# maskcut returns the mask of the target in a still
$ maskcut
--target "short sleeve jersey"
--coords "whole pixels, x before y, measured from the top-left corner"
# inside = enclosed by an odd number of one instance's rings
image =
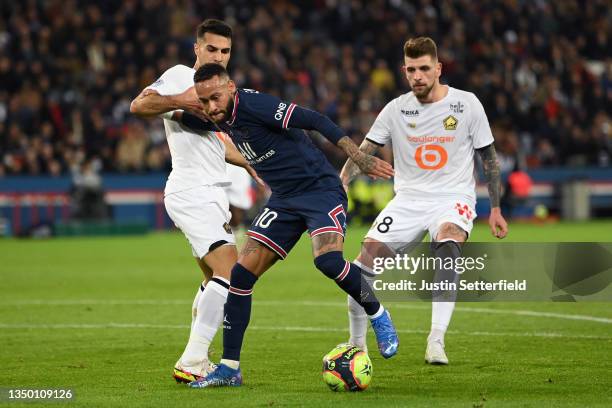
[[[165,195],[204,185],[214,185],[225,186],[230,184],[226,174],[224,134],[219,132],[203,132],[197,133],[175,121],[164,119],[164,126],[172,160],[172,169],[166,184]],[[184,65],[176,65],[163,73],[161,77],[147,88],[157,91],[161,95],[170,95],[179,94],[194,86],[193,78],[195,70]]]
[[[303,130],[296,127],[292,115],[296,108],[303,109],[292,103],[282,101],[274,96],[247,89],[239,89],[235,94],[233,111],[230,119],[227,123],[231,128],[230,135],[237,148],[264,181],[270,186],[273,196],[280,197],[293,196],[311,191],[325,191],[342,187],[337,172],[325,157],[322,151],[317,148]]]
[[[475,203],[474,150],[490,145],[494,141],[484,109],[477,97],[472,93],[449,87],[447,95],[439,101],[422,105],[412,92],[402,95],[388,103],[380,113],[366,136],[371,141],[383,145],[391,141],[393,146],[395,174],[395,193],[407,194],[416,200],[434,200],[448,196],[461,196]]]

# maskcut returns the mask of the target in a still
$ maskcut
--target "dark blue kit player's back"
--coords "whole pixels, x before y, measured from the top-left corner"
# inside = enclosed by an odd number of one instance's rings
[[[336,171],[302,129],[315,129],[336,141],[343,137],[343,132],[323,115],[290,103],[283,102],[279,98],[247,89],[239,89],[235,95],[232,115],[228,122],[231,128],[226,129],[235,145],[259,175],[271,188],[272,194],[267,204],[254,220],[247,234],[252,238],[262,243],[284,258],[297,242],[304,231],[308,230],[311,236],[326,232],[334,232],[345,235],[347,198]]]

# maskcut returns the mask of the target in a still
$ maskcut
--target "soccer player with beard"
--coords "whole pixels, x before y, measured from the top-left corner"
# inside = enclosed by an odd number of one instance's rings
[[[203,113],[215,123],[204,123],[195,115],[184,112],[179,120],[188,127],[208,130],[218,127],[229,134],[236,146],[271,189],[272,195],[247,232],[248,240],[232,270],[229,294],[225,308],[224,325],[223,356],[217,369],[202,379],[190,384],[195,388],[242,385],[242,378],[239,363],[244,334],[250,319],[252,291],[258,278],[279,259],[284,259],[306,229],[311,237],[315,267],[332,280],[365,310],[376,336],[380,353],[387,359],[396,354],[398,346],[397,334],[388,312],[378,301],[370,287],[363,279],[360,268],[344,259],[343,248],[346,220],[347,197],[336,171],[302,129],[316,130],[346,153],[364,173],[374,177],[388,178],[394,174],[389,164],[361,151],[343,131],[324,115],[281,100],[273,96],[246,89],[238,89],[224,68],[215,64],[206,64],[198,69],[194,77],[196,91],[204,108]]]
[[[491,209],[489,224],[492,234],[499,239],[506,236],[508,228],[500,209],[500,169],[496,156],[494,141],[483,106],[473,93],[440,84],[442,65],[438,60],[436,44],[431,38],[422,37],[407,40],[404,47],[405,74],[412,91],[402,95],[388,103],[378,116],[360,147],[361,152],[373,155],[380,146],[392,142],[395,174],[394,185],[396,195],[379,215],[366,235],[361,252],[354,263],[360,267],[369,278],[373,277],[373,257],[393,255],[411,243],[419,243],[429,231],[434,256],[458,258],[461,253],[461,245],[467,240],[476,216],[475,207],[476,201],[474,171],[474,157],[476,153],[481,157],[488,186]],[[444,337],[454,309],[454,296],[450,301],[439,293],[433,293],[431,330],[427,340],[425,359],[429,364],[449,364],[444,347]],[[350,343],[365,349],[366,327],[366,315],[360,305],[349,296]],[[345,187],[361,172],[360,167],[350,160],[345,165],[340,176]],[[458,277],[455,271],[439,270],[436,274],[454,280]]]

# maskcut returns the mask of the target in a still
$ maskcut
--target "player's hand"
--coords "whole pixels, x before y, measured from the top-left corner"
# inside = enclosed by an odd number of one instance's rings
[[[198,97],[194,87],[191,87],[182,93],[174,96],[175,101],[179,109],[187,110],[192,112],[196,114],[202,115],[203,107]]]
[[[249,174],[256,182],[260,187],[265,188],[266,186],[265,182],[260,178],[254,168],[249,165],[248,164],[245,168],[245,169]]]
[[[491,209],[491,213],[489,219],[489,224],[491,231],[492,235],[502,240],[507,235],[508,231],[508,226],[506,221],[502,215],[499,207],[495,207]]]
[[[376,181],[379,178],[387,179],[391,178],[394,174],[394,170],[392,166],[387,162],[376,157],[368,154],[363,153],[355,160],[354,160],[357,165],[364,174],[366,174]]]

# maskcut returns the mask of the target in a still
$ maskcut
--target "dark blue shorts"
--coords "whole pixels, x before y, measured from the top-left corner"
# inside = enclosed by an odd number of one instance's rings
[[[247,233],[249,237],[263,244],[284,259],[300,238],[303,232],[307,230],[312,237],[322,233],[331,232],[344,236],[346,229],[346,220],[347,198],[343,188],[327,191],[309,192],[293,197],[280,199],[273,196],[255,218]]]

